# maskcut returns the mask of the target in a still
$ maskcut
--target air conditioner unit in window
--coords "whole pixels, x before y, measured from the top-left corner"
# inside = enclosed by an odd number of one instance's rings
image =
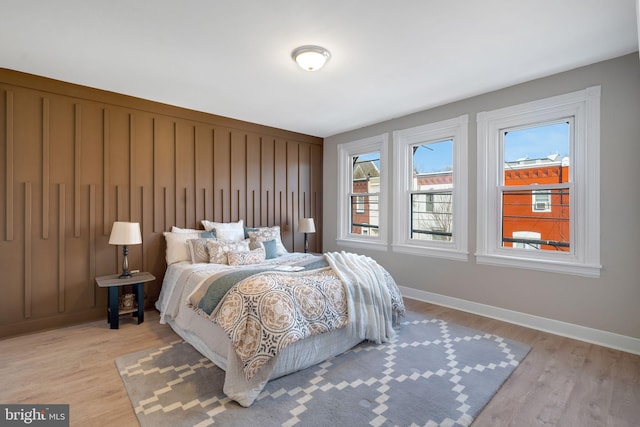
[[[543,211],[548,209],[547,203],[545,202],[536,202],[535,205],[534,209],[537,211]]]

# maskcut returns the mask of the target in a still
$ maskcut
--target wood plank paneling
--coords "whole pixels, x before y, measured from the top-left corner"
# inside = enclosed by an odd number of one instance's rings
[[[260,224],[267,225],[273,225],[275,216],[274,192],[275,190],[275,142],[273,138],[261,138],[260,142],[261,144],[261,175],[260,186],[261,190],[260,211]]]
[[[235,131],[230,134],[230,176],[231,203],[230,210],[230,221],[237,221],[241,219],[246,220],[246,194],[247,186],[246,175],[247,171],[246,152],[246,133]]]
[[[144,244],[131,246],[129,254],[130,267],[152,272],[159,279],[144,286],[149,306],[158,296],[165,268],[165,245],[162,233],[174,225],[187,228],[201,228],[200,220],[227,221],[244,220],[248,226],[282,226],[284,244],[291,250],[302,250],[302,236],[295,232],[299,215],[320,217],[321,180],[321,173],[322,140],[313,137],[178,108],[0,69],[0,185],[3,204],[0,216],[2,238],[0,245],[5,301],[0,302],[0,337],[102,316],[106,305],[106,293],[95,289],[95,276],[116,273],[121,267],[121,248],[107,244],[112,225],[115,220],[140,222]],[[318,252],[321,248],[319,244],[310,248]]]
[[[154,223],[155,231],[164,231],[169,227],[175,223],[175,196],[174,192],[176,175],[174,165],[175,142],[174,125],[171,121],[164,118],[153,118],[153,166],[154,174],[153,178],[155,199],[154,210],[156,213],[156,218]]]
[[[24,272],[24,315],[25,319],[31,318],[32,290],[32,214],[32,190],[30,182],[25,182],[24,187]]]
[[[215,155],[214,150],[215,130],[208,126],[202,125],[198,125],[195,130],[194,161],[195,196],[196,194],[195,206],[194,221],[189,228],[195,228],[202,219],[212,220],[216,216],[212,202],[213,198],[214,184],[214,173]]]
[[[5,122],[5,186],[5,240],[12,241],[14,233],[13,215],[14,209],[14,193],[13,189],[14,183],[14,123],[13,116],[14,112],[13,105],[13,91],[6,91]]]
[[[111,228],[110,201],[109,193],[111,188],[110,183],[110,157],[110,130],[111,132],[110,111],[108,108],[103,108],[103,166],[103,179],[102,186],[103,202],[102,233],[104,236],[108,236]]]
[[[296,233],[297,220],[299,213],[299,206],[298,202],[299,194],[299,166],[298,162],[299,156],[299,143],[292,141],[286,141],[286,188],[287,192],[286,211],[286,218],[284,222],[281,226],[282,237],[288,247],[301,251],[303,250],[302,241],[302,235]],[[300,244],[295,244],[297,239]]]
[[[176,220],[174,225],[186,228],[193,228],[196,222],[194,205],[196,173],[194,169],[196,165],[195,157],[195,127],[191,125],[181,122],[176,122],[174,129],[175,133],[174,156],[174,167],[176,176],[174,186],[174,191],[176,195],[176,202],[174,206]]]
[[[287,150],[286,141],[277,138],[274,142],[274,214],[273,223],[278,224],[282,227],[286,224],[287,216],[286,208],[287,198]],[[285,238],[283,241],[285,245],[289,245]]]
[[[65,306],[65,290],[66,244],[66,189],[65,184],[62,183],[58,185],[58,206],[59,212],[58,217],[59,221],[58,228],[58,310],[60,313],[64,312]]]
[[[323,156],[322,146],[310,145],[310,161],[309,178],[310,182],[309,207],[310,209],[307,214],[308,217],[313,217],[316,229],[316,233],[309,235],[309,244],[310,250],[317,252],[321,251],[322,221],[322,215],[323,211],[322,204],[322,184]]]
[[[81,207],[80,192],[81,178],[82,180],[81,171],[81,167],[82,157],[81,153],[82,143],[82,109],[80,104],[75,104],[75,114],[74,149],[74,161],[73,165],[74,171],[74,237],[80,237],[81,221],[81,216],[80,211]]]
[[[49,113],[50,103],[48,98],[43,97],[42,100],[42,239],[48,239],[49,235],[50,221],[49,223],[50,191],[50,115]]]
[[[94,283],[96,276],[96,230],[97,226],[96,221],[96,184],[89,185],[89,246],[88,251],[89,257],[88,258],[89,263],[88,267],[89,271],[89,283]],[[89,290],[90,296],[91,306],[96,307],[96,298],[95,287],[91,286]]]
[[[260,211],[260,199],[262,178],[261,159],[261,141],[259,136],[254,134],[248,134],[246,140],[246,190],[247,204],[246,208],[245,221],[248,226],[253,227],[261,224]]]
[[[218,222],[224,222],[231,221],[231,202],[232,198],[231,193],[231,132],[227,129],[216,130],[214,135],[213,158],[213,162],[212,166],[214,174],[213,179],[213,191],[212,200],[214,217],[206,219]]]

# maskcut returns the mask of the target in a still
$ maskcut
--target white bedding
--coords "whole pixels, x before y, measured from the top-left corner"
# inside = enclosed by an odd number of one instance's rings
[[[351,328],[343,328],[310,337],[292,344],[281,352],[257,374],[248,381],[242,369],[242,363],[235,353],[225,332],[216,324],[208,320],[187,306],[189,297],[202,281],[213,272],[228,269],[247,268],[216,264],[192,264],[188,262],[181,262],[170,265],[166,272],[161,291],[156,307],[161,313],[160,322],[169,324],[179,335],[226,372],[224,390],[225,394],[243,406],[250,406],[257,397],[268,380],[276,378],[319,363],[331,357],[342,353],[361,342],[362,338]],[[287,265],[312,255],[289,253],[264,263],[268,265]]]

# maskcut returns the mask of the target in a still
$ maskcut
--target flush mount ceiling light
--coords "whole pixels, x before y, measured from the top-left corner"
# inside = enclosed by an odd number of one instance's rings
[[[301,46],[293,50],[292,57],[304,71],[316,71],[323,67],[326,62],[330,59],[331,55],[329,51],[323,47],[312,45],[304,45],[306,46]]]

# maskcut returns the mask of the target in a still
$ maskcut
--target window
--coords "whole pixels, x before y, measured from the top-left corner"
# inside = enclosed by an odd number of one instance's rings
[[[386,172],[387,134],[338,145],[338,152],[339,194],[345,195],[338,200],[338,243],[349,246],[380,249],[386,250],[386,195],[387,181]]]
[[[599,256],[599,110],[600,88],[594,87],[577,92],[511,107],[478,114],[478,216],[477,263],[501,265],[598,277],[600,273]]]
[[[536,247],[541,250],[562,251],[570,251],[570,200],[573,187],[571,180],[571,143],[574,126],[573,117],[567,117],[560,120],[547,123],[539,123],[521,128],[500,129],[503,158],[501,165],[499,186],[502,202],[502,247]],[[537,243],[533,242],[529,246],[525,241],[523,246],[516,246],[511,239],[515,230],[533,230],[538,236]],[[545,240],[547,244],[539,244],[541,239]]]
[[[551,190],[546,191],[542,190],[532,190],[532,211],[537,212],[551,212]]]
[[[394,145],[395,169],[399,178],[394,187],[394,238],[393,247],[395,251],[421,255],[466,260],[468,256],[467,247],[467,152],[468,115],[457,118],[394,132]]]

